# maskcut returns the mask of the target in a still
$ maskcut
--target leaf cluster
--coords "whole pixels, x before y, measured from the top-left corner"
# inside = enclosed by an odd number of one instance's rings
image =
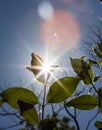
[[[74,59],[70,58],[71,64],[73,69],[76,74],[76,76],[72,77],[64,77],[57,80],[50,86],[48,93],[45,98],[46,105],[47,104],[53,104],[63,103],[65,108],[74,107],[75,109],[84,110],[93,110],[97,105],[101,113],[102,111],[102,88],[100,88],[97,90],[94,85],[94,83],[101,77],[99,76],[94,76],[94,74],[92,68],[93,65],[100,65],[102,64],[102,60],[98,60],[97,62],[90,59],[85,60],[85,57],[81,57],[80,59],[76,58]],[[38,113],[36,109],[36,105],[40,103],[40,104],[44,109],[45,105],[44,103],[41,104],[38,98],[35,93],[28,89],[20,87],[11,87],[7,89],[0,93],[0,105],[1,107],[3,103],[6,103],[10,105],[11,107],[20,111],[20,115],[28,122],[32,125],[41,125],[43,121],[43,124],[42,129],[46,130],[49,129],[53,130],[57,130],[57,128],[56,124],[57,124],[59,120],[56,118],[51,118],[49,117],[42,120],[39,119]],[[97,98],[93,95],[84,94],[80,96],[74,97],[76,98],[70,99],[70,98],[75,92],[80,82],[81,81],[86,85],[92,85],[96,92],[98,96],[98,98]],[[28,69],[34,73],[35,78],[41,70],[38,68],[42,66],[42,59],[37,55],[33,53],[32,54],[31,66],[26,68]],[[94,53],[100,58],[102,58],[102,43],[98,43],[98,48],[93,48]],[[98,121],[94,125],[98,128],[102,128],[102,122]],[[41,81],[42,80],[41,77],[37,77],[37,81]],[[54,66],[55,68],[58,66]],[[65,121],[65,117],[63,120]],[[63,122],[62,125],[63,127]]]

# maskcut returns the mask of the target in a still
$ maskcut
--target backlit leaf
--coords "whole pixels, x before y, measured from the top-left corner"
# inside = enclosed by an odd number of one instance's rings
[[[102,122],[101,121],[97,121],[96,120],[95,125],[98,129],[101,129],[102,127]]]
[[[70,58],[72,67],[73,67],[73,70],[79,75],[81,75],[83,70],[83,60],[81,59],[74,59]]]
[[[84,84],[86,84],[87,85],[92,83],[93,79],[93,72],[91,67],[90,66],[86,73],[86,75],[85,75],[83,80]]]
[[[80,78],[78,77],[64,77],[66,78],[62,78],[54,82],[51,86],[48,93],[47,98],[47,102],[50,103],[58,103],[63,101],[70,97],[74,92],[80,80]]]
[[[71,57],[71,64],[73,68],[73,69],[78,75],[79,76],[80,76],[83,81],[86,85],[91,84],[91,83],[93,79],[93,72],[90,64],[86,63],[83,59],[84,58],[78,59],[72,59]]]
[[[19,109],[19,106],[17,102],[19,101],[17,100],[25,101],[27,103],[34,105],[38,103],[38,99],[36,95],[31,91],[25,88],[19,87],[12,87],[14,88],[9,88],[5,90],[1,93],[1,97],[2,97],[4,102],[6,102],[11,106],[16,109]]]
[[[78,109],[83,110],[90,110],[95,108],[97,104],[97,100],[95,99],[96,98],[90,95],[84,95],[77,97],[73,99],[64,105],[67,107],[71,107],[71,106]]]
[[[40,58],[42,57],[40,57],[34,53],[32,52],[31,56],[32,58],[31,62],[31,66],[27,66],[26,69],[31,70],[29,71],[33,72],[34,75],[37,80],[41,82],[44,82],[44,75],[43,74],[41,75],[38,74],[41,72],[41,68],[43,64],[43,60]],[[39,75],[39,76],[38,77],[38,75]]]
[[[34,75],[37,80],[44,83],[45,81],[45,77],[46,77],[44,72],[42,73],[44,63],[42,59],[40,58],[42,57],[40,57],[34,53],[32,52],[31,56],[32,58],[31,62],[31,66],[27,66],[26,69],[31,70],[29,71],[33,72]],[[59,66],[56,66],[52,65],[51,67],[50,65],[50,71],[52,71],[50,72],[55,71],[55,69]],[[48,71],[48,79],[50,75],[50,74]]]
[[[97,63],[100,65],[102,65],[102,60],[99,60]]]
[[[35,108],[34,107],[25,111],[21,111],[20,114],[28,123],[29,121],[29,124],[36,125],[34,124],[39,124],[39,121],[37,112]]]

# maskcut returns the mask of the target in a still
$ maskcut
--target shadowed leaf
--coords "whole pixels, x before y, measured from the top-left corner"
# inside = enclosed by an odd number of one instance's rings
[[[43,73],[45,72],[41,73],[43,68],[44,63],[42,59],[40,58],[42,57],[40,57],[34,53],[32,52],[31,56],[32,58],[31,62],[31,66],[27,66],[26,69],[31,70],[29,71],[33,72],[34,75],[37,80],[44,83],[45,79],[45,73]],[[50,69],[51,72],[55,70],[58,66],[51,66]],[[48,76],[49,78],[50,74],[48,71]]]
[[[96,98],[90,95],[83,95],[78,97],[77,97],[73,99],[64,105],[67,107],[70,107],[71,106],[81,110],[90,110],[95,108],[97,104],[97,100],[95,99]]]
[[[36,111],[36,110],[33,105],[28,103],[25,101],[26,102],[18,100],[18,104],[20,108],[20,115],[27,121],[31,124],[34,125],[34,124],[38,124],[39,122],[38,115]]]
[[[34,105],[38,103],[38,99],[36,95],[31,91],[25,88],[19,87],[12,87],[14,88],[9,88],[5,90],[1,93],[1,97],[3,98],[3,102],[6,102],[11,106],[16,109],[19,109],[18,100],[23,101],[30,104]]]
[[[102,122],[101,121],[97,121],[96,120],[95,125],[98,129],[101,129],[102,127]]]
[[[34,105],[27,103],[23,101],[18,100],[18,102],[17,102],[20,108],[21,113],[22,112],[33,108],[34,106]]]
[[[74,92],[80,80],[80,78],[78,77],[64,77],[66,78],[62,78],[54,82],[51,86],[48,93],[47,98],[48,99],[46,99],[48,103],[58,103],[63,101],[70,97]]]
[[[91,66],[92,65],[90,65],[83,60],[83,58],[78,59],[74,59],[70,58],[71,60],[71,64],[73,68],[73,69],[78,75],[79,76],[80,76],[84,83],[85,84],[87,85],[92,83],[93,77],[93,72]]]
[[[32,109],[29,109],[25,111],[21,111],[20,114],[25,120],[29,122],[29,124],[36,125],[34,124],[39,124],[38,114],[37,113],[35,108],[30,108]]]
[[[95,82],[102,76],[95,76],[93,82]]]

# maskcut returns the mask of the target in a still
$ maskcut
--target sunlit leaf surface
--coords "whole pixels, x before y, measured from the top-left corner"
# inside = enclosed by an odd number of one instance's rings
[[[95,108],[97,104],[97,100],[95,99],[96,98],[90,95],[83,95],[78,97],[77,97],[73,99],[64,105],[67,107],[71,107],[71,106],[81,110],[90,110]]]
[[[48,93],[47,98],[47,102],[50,103],[57,103],[61,102],[65,100],[73,94],[80,80],[80,78],[78,77],[64,77],[66,78],[62,78],[54,82],[51,86]]]

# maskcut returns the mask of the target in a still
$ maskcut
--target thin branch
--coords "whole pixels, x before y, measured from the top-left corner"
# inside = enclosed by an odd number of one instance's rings
[[[78,130],[80,130],[80,128],[77,120],[75,116],[72,115],[66,107],[64,107],[67,113],[74,121],[76,125],[77,129]]]
[[[4,130],[14,127],[18,126],[20,123],[17,123],[17,124],[6,127],[2,128],[0,128],[0,130]]]
[[[96,118],[99,112],[98,110],[97,112],[89,121],[87,125],[86,130],[88,130],[89,127],[91,122]]]

